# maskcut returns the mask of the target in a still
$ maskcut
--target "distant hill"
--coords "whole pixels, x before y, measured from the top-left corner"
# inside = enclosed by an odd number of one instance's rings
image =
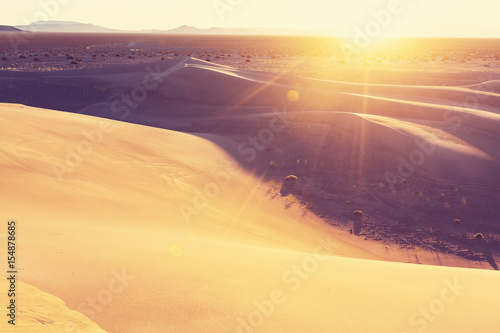
[[[76,22],[66,21],[38,21],[28,25],[16,26],[16,28],[21,29],[26,31],[47,32],[98,32],[102,33],[121,32],[126,32],[119,30],[111,29],[95,25]]]
[[[173,29],[167,30],[160,30],[150,31],[153,32],[162,33],[181,34],[200,34],[201,30],[199,28],[191,26],[183,25],[181,26]]]
[[[21,31],[21,30],[17,28],[12,26],[0,25],[0,32],[6,32],[17,31]]]
[[[288,29],[280,29],[258,28],[226,28],[214,27],[206,29],[200,29],[196,27],[184,25],[177,28],[169,30],[143,30],[143,32],[152,33],[179,34],[189,34],[212,35],[304,35],[317,34],[317,32],[311,31]]]

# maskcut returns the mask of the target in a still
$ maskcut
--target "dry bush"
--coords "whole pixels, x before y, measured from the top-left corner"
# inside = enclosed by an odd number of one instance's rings
[[[361,218],[359,217],[363,217],[363,212],[361,210],[357,210],[355,211],[354,211],[353,215],[356,217]]]

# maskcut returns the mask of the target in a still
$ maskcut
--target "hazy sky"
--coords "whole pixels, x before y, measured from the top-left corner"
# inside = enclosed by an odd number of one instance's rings
[[[201,28],[216,27],[258,27],[327,30],[334,34],[351,35],[358,29],[365,29],[375,19],[371,13],[386,9],[393,3],[397,13],[382,22],[390,21],[383,30],[383,34],[390,36],[395,35],[479,36],[490,37],[500,37],[500,0],[312,0],[302,1],[280,0],[46,0],[24,0],[3,2],[0,14],[0,25],[20,25],[39,20],[63,20],[90,23],[112,28],[137,30],[148,29],[168,29],[183,25],[191,25]]]

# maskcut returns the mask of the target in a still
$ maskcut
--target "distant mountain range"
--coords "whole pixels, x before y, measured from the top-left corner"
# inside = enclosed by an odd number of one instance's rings
[[[215,27],[207,29],[200,29],[196,27],[184,25],[174,29],[166,30],[159,30],[155,29],[138,31],[130,30],[121,30],[108,28],[91,24],[67,21],[40,21],[25,25],[21,25],[14,28],[27,31],[48,32],[78,32],[87,33],[91,32],[100,33],[147,33],[170,34],[186,34],[193,35],[197,34],[206,35],[303,35],[318,34],[313,31],[286,29],[249,28],[221,28]]]
[[[68,21],[40,21],[25,25],[14,26],[0,25],[0,32],[28,31],[39,32],[64,32],[87,33],[139,33],[162,34],[197,35],[300,35],[332,36],[334,32],[308,30],[286,29],[260,28],[227,28],[215,27],[203,29],[191,26],[185,25],[172,29],[166,30],[153,29],[145,30],[122,30],[109,28],[92,24]],[[451,29],[454,31],[469,31],[464,36],[464,33],[456,34],[452,32],[445,33],[442,37],[456,37],[475,38],[479,36],[483,38],[498,38],[498,29],[492,26],[487,29],[479,25],[468,25],[466,30],[463,25],[455,25],[457,29]],[[435,24],[428,24],[420,27],[418,32],[414,33],[413,37],[418,37],[433,36],[436,31],[450,31],[450,29],[451,25]]]
[[[16,31],[20,31],[20,29],[10,26],[2,25],[0,25],[0,31],[3,32]]]
[[[38,21],[28,25],[24,25],[16,26],[19,30],[38,32],[81,32],[85,33],[92,32],[108,33],[113,32],[123,32],[120,30],[116,30],[103,27],[95,25],[76,22],[66,21]]]

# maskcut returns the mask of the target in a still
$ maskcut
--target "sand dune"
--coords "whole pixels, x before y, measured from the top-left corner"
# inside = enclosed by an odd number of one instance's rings
[[[425,203],[409,204],[386,189],[420,193],[422,198],[437,205],[427,217],[434,224],[447,219],[451,222],[456,218],[465,217],[478,226],[469,232],[483,231],[484,226],[492,227],[494,217],[488,207],[499,197],[500,189],[497,170],[499,166],[498,133],[500,128],[498,80],[489,80],[493,75],[479,73],[480,84],[464,86],[383,85],[320,80],[273,73],[240,70],[192,58],[186,58],[146,64],[121,65],[43,73],[3,72],[1,82],[6,88],[1,100],[35,106],[74,112],[133,123],[188,132],[222,134],[217,143],[249,170],[257,170],[262,175],[276,179],[286,176],[285,172],[307,175],[305,187],[323,183],[328,196],[340,186],[346,187],[342,179],[351,178],[349,186],[364,190],[365,201],[383,197],[385,202],[391,201],[397,209],[388,215],[374,207],[378,214],[398,220],[399,205],[403,204],[414,210]],[[280,120],[289,122],[282,133],[273,133],[272,146],[280,153],[257,154],[255,162],[247,163],[253,156],[241,153],[238,145],[224,145],[228,137],[240,144],[266,128],[277,114],[280,110]],[[337,169],[343,184],[333,184],[324,178]],[[328,202],[317,203],[320,214],[339,215],[329,211]],[[429,199],[451,191],[461,194],[459,198]],[[271,173],[268,167],[271,161],[276,161],[282,171]],[[360,147],[353,147],[348,138],[361,142]],[[297,168],[296,161],[313,161]],[[474,201],[479,192],[483,192],[480,200]],[[459,200],[468,202],[465,210]],[[380,183],[385,184],[385,191],[378,188]],[[341,163],[335,169],[326,166]],[[348,196],[340,198],[336,199],[352,201]],[[245,152],[253,153],[249,147]]]
[[[71,111],[79,111],[86,114],[164,128],[175,128],[192,123],[195,114],[196,121],[220,115],[254,115],[268,111],[273,107],[287,107],[291,110],[305,112],[300,118],[301,122],[314,121],[340,127],[369,141],[376,141],[401,154],[420,149],[414,139],[424,140],[433,145],[432,156],[426,156],[423,167],[428,172],[436,172],[435,176],[455,181],[474,182],[498,178],[496,170],[499,166],[500,151],[496,147],[496,136],[500,129],[498,81],[489,81],[480,85],[465,87],[447,87],[372,85],[315,80],[267,73],[238,70],[192,58],[187,58],[154,64],[119,66],[101,69],[77,70],[43,75],[48,82],[69,79],[91,91],[92,86],[104,87],[97,96],[85,95],[87,106],[75,109],[74,100],[61,97],[56,104],[33,101],[33,105]],[[449,173],[450,165],[463,158],[465,169]],[[21,82],[26,74],[10,73],[8,80],[15,78]],[[289,91],[297,91],[298,101],[289,101]],[[339,112],[350,114],[366,114],[361,118],[354,116],[342,116]],[[140,105],[133,100],[133,96],[138,96]],[[355,133],[362,125],[364,133]],[[120,99],[123,94],[128,95],[128,100]],[[318,113],[313,111],[330,111],[334,113]],[[338,117],[350,120],[343,123]]]
[[[109,332],[274,332],[278,331],[351,332],[404,332],[429,331],[494,332],[498,329],[492,319],[500,305],[498,272],[383,262],[376,259],[402,260],[396,249],[391,259],[383,245],[348,237],[308,213],[304,216],[297,205],[283,209],[284,198],[269,199],[263,182],[214,142],[229,139],[213,134],[200,136],[54,111],[5,104],[0,107],[1,123],[5,124],[1,142],[2,187],[9,190],[2,195],[2,203],[18,221],[23,241],[19,245],[22,280],[62,299],[70,308],[81,312]],[[84,150],[85,131],[99,138],[98,129],[103,138],[78,164],[77,159],[66,161],[68,151]]]

